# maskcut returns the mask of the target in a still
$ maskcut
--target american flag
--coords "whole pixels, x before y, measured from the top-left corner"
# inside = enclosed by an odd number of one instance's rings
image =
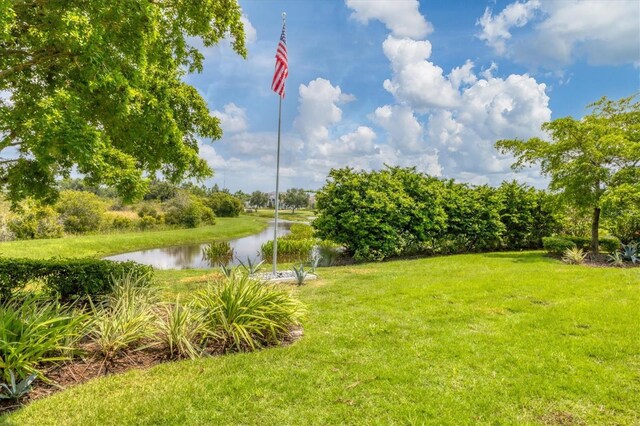
[[[288,62],[286,42],[286,30],[284,22],[283,24],[282,31],[276,54],[276,59],[275,70],[272,82],[272,90],[282,97],[285,95],[285,81],[288,76]]]

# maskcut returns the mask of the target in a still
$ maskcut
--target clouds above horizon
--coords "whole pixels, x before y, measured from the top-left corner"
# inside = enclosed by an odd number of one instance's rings
[[[523,61],[528,51],[520,46],[528,38],[542,37],[542,28],[560,33],[562,39],[551,44],[546,56],[529,52],[542,62],[555,57],[556,63],[571,63],[587,53],[585,37],[579,38],[582,25],[566,18],[565,31],[560,31],[562,19],[570,10],[578,14],[581,8],[571,0],[564,5],[552,1],[536,0],[510,3],[495,12],[483,6],[469,19],[468,32],[470,39],[480,39],[498,63],[481,59],[472,51],[454,61],[442,59],[448,48],[434,34],[434,27],[445,32],[445,23],[431,24],[418,0],[344,0],[343,31],[367,31],[353,45],[345,38],[338,47],[305,40],[304,47],[321,46],[303,51],[290,50],[291,77],[287,83],[288,114],[283,122],[281,172],[284,187],[318,188],[324,183],[330,168],[349,166],[358,169],[378,169],[385,164],[416,167],[425,173],[480,184],[499,184],[502,180],[514,178],[540,187],[545,182],[535,169],[515,174],[510,168],[512,158],[500,155],[493,145],[498,139],[542,136],[540,125],[552,119],[551,100],[552,89],[543,75],[516,69],[510,64]],[[216,183],[223,176],[232,189],[268,190],[274,185],[276,125],[265,125],[265,110],[273,120],[273,95],[262,87],[266,65],[275,52],[275,42],[262,40],[256,35],[265,33],[246,9],[245,16],[254,51],[239,87],[259,87],[254,93],[234,93],[228,101],[214,108],[212,114],[220,119],[225,137],[213,145],[201,143],[202,155],[217,172]],[[381,61],[373,64],[355,59],[347,63],[330,56],[341,49],[367,49]],[[592,36],[603,40],[628,30],[622,29]],[[562,60],[555,52],[563,48],[570,51]],[[615,54],[610,51],[602,54],[602,61]],[[202,89],[206,94],[222,84]],[[611,11],[611,16],[618,16],[618,9]],[[345,78],[351,72],[359,78]],[[523,53],[514,52],[517,46]]]
[[[560,70],[579,60],[584,59],[592,65],[640,64],[640,2],[635,0],[596,1],[561,0],[529,0],[513,2],[496,14],[488,7],[476,23],[482,30],[476,35],[499,55],[507,57],[530,67],[554,70]],[[516,32],[517,27],[524,30]]]

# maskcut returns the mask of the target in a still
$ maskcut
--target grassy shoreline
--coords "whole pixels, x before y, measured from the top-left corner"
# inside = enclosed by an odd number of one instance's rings
[[[268,221],[262,218],[243,216],[236,218],[217,218],[215,225],[189,229],[130,232],[75,236],[54,239],[38,240],[23,240],[0,243],[0,255],[7,257],[36,258],[63,257],[103,257],[109,255],[150,248],[173,246],[194,243],[208,242],[214,240],[226,240],[246,236],[262,231],[267,225]]]
[[[640,404],[638,314],[640,307],[640,274],[638,270],[565,265],[538,252],[507,252],[429,258],[320,269],[320,279],[291,290],[309,307],[303,339],[291,346],[248,353],[164,364],[154,368],[101,378],[40,400],[0,420],[9,425],[73,425],[118,423],[131,425],[228,424],[539,424],[637,424],[640,419],[636,409]],[[193,289],[175,284],[182,278],[191,276],[196,287],[205,271],[186,271],[165,277],[161,285],[185,296]]]

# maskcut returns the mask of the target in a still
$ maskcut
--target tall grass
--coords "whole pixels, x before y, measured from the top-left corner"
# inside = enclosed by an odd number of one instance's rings
[[[42,364],[55,362],[69,359],[87,321],[87,315],[61,305],[57,302],[44,300],[34,296],[30,296],[21,300],[14,299],[0,304],[0,368],[3,380],[9,380],[11,371],[15,372],[18,377],[23,378],[33,373],[43,376],[40,368]]]
[[[316,241],[312,239],[288,239],[278,238],[278,256],[282,258],[282,260],[289,261],[306,261],[310,256]],[[262,258],[267,260],[272,259],[273,253],[273,240],[270,240],[261,245],[261,252]]]
[[[297,240],[306,239],[310,239],[314,238],[314,229],[308,224],[297,223],[291,225],[290,229],[290,233],[284,236],[283,239]]]
[[[245,275],[232,277],[223,281],[211,283],[205,288],[196,293],[193,303],[202,313],[207,336],[224,350],[235,350],[240,351],[253,350],[266,345],[279,343],[283,337],[287,336],[291,328],[298,325],[304,312],[304,307],[287,292],[280,288],[256,281]]]
[[[175,304],[166,304],[162,305],[161,312],[157,322],[158,333],[157,337],[160,343],[166,347],[172,357],[194,359],[202,355],[203,351],[200,345],[203,335],[205,331],[202,317],[189,305],[183,305],[177,300]]]
[[[213,242],[208,245],[202,249],[202,254],[203,260],[208,261],[212,265],[226,265],[230,263],[233,259],[234,255],[234,250],[228,241],[220,241],[216,242]]]

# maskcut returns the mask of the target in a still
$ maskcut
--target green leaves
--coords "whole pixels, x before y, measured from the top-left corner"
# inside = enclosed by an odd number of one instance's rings
[[[37,3],[5,2],[0,3],[0,90],[11,93],[11,101],[0,101],[0,155],[0,188],[7,190],[13,201],[30,196],[51,202],[55,197],[54,180],[67,175],[75,168],[92,182],[114,186],[127,201],[142,197],[147,184],[146,177],[161,172],[173,182],[186,177],[199,179],[211,175],[209,167],[198,155],[198,138],[220,139],[221,131],[217,119],[211,116],[204,100],[195,89],[182,81],[185,72],[202,71],[203,54],[188,43],[193,38],[200,38],[207,47],[229,37],[236,52],[246,57],[240,7],[235,0],[212,0],[157,2],[130,0],[81,2],[75,1]]]

